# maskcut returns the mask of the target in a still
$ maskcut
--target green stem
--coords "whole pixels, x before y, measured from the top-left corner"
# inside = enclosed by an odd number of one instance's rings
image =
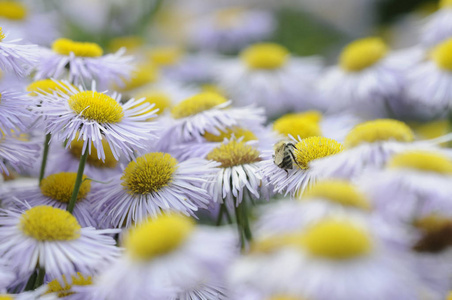
[[[224,212],[224,208],[225,208],[223,204],[224,203],[220,204],[220,208],[217,219],[216,224],[216,226],[220,226],[222,221],[222,219]]]
[[[84,171],[85,166],[88,154],[88,145],[87,145],[84,152],[80,158],[80,160],[78,168],[77,175],[72,195],[70,201],[67,206],[67,211],[71,212],[72,213],[74,208],[79,191],[82,182]]]
[[[244,235],[248,242],[252,240],[252,233],[250,228],[248,215],[247,210],[247,206],[246,201],[244,198],[240,206],[242,215]]]
[[[226,218],[228,222],[228,224],[231,224],[232,223],[232,219],[230,214],[226,205],[226,203],[223,203],[224,207],[224,211],[226,216]]]
[[[236,222],[240,239],[240,243],[242,251],[245,247],[245,242],[244,231],[242,226],[242,222],[241,209],[238,207],[240,206],[235,206]]]
[[[39,181],[39,185],[41,185],[41,183],[44,177],[47,161],[49,149],[49,145],[51,137],[51,134],[49,133],[47,134],[46,135],[44,145],[44,149],[41,166],[40,170]]]
[[[45,273],[45,269],[42,267],[40,267],[38,271],[38,273],[35,284],[34,285],[34,289],[35,289],[40,286],[43,285],[44,281]]]
[[[33,290],[35,285],[37,276],[37,272],[33,272],[26,284],[24,291],[29,291]]]

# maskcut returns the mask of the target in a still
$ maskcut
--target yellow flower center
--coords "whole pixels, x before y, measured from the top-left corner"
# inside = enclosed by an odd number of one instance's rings
[[[351,72],[356,72],[361,71],[375,64],[383,58],[385,57],[388,51],[388,47],[387,46],[382,39],[374,37],[357,40],[347,45],[341,54],[340,59],[340,66],[345,70]]]
[[[0,27],[0,42],[6,37],[4,33],[3,34],[3,29],[4,28]]]
[[[226,99],[218,94],[207,92],[202,92],[185,100],[181,102],[177,105],[173,107],[172,112],[173,118],[178,119],[194,115],[199,113],[213,108],[228,101]]]
[[[204,134],[204,138],[209,142],[223,142],[225,138],[226,139],[231,139],[233,135],[235,137],[238,139],[243,137],[242,141],[246,142],[253,140],[257,140],[257,137],[250,131],[243,128],[234,126],[234,127],[229,128],[224,131],[220,131],[220,135],[214,135],[213,133],[207,132]]]
[[[439,230],[452,221],[451,219],[437,214],[432,214],[427,216],[420,219],[415,220],[414,222],[414,226],[426,232],[434,232]]]
[[[259,152],[258,150],[242,141],[239,142],[235,140],[233,140],[227,143],[223,143],[218,147],[214,149],[208,154],[206,158],[220,163],[222,168],[227,168],[240,165],[254,163],[260,161]]]
[[[283,116],[276,120],[273,124],[273,129],[279,133],[286,136],[290,134],[294,137],[304,138],[321,135],[321,130],[319,124],[320,114],[316,112],[309,112],[311,113],[306,113],[288,114]]]
[[[64,210],[47,206],[36,206],[24,212],[21,217],[20,223],[20,227],[24,234],[29,236],[39,241],[68,241],[76,239],[80,237],[80,230],[81,228],[75,217],[68,212]]]
[[[150,111],[151,110],[159,109],[157,113],[157,114],[161,114],[167,109],[171,107],[171,100],[168,94],[158,91],[151,91],[149,92],[145,92],[137,95],[136,98],[145,98],[145,102],[149,103],[150,104],[155,104],[154,107],[146,111],[146,113]]]
[[[413,169],[421,171],[432,172],[442,174],[452,174],[452,161],[447,157],[441,154],[428,152],[417,151],[415,152],[407,152],[394,155],[388,163],[388,167],[392,168]]]
[[[40,93],[43,92],[48,93],[52,93],[55,91],[66,93],[66,89],[70,88],[68,87],[74,88],[78,90],[76,87],[70,84],[69,86],[61,81],[56,81],[49,79],[46,79],[42,80],[36,81],[28,85],[27,90],[29,93],[30,91],[30,96],[37,96],[39,92]]]
[[[124,171],[121,178],[123,187],[131,194],[148,194],[157,192],[169,184],[172,180],[174,172],[177,170],[177,160],[167,153],[155,152],[157,153],[149,153],[137,158],[135,161],[130,162]]]
[[[84,277],[81,273],[77,272],[77,274],[72,276],[72,284],[68,283],[64,274],[62,277],[64,283],[63,287],[56,278],[47,284],[47,290],[45,294],[57,293],[58,298],[63,298],[76,293],[72,290],[72,286],[84,286],[93,284],[92,277],[88,276]]]
[[[8,295],[0,295],[0,300],[14,300],[14,298],[12,296]]]
[[[371,238],[366,230],[346,221],[340,221],[329,219],[325,219],[308,229],[301,240],[301,245],[305,247],[312,255],[337,260],[353,258],[368,254],[372,249],[372,245]]]
[[[352,148],[364,143],[372,143],[386,141],[411,142],[414,140],[414,135],[411,129],[404,123],[398,120],[386,119],[380,119],[378,120],[365,122],[354,127],[347,135],[344,143],[347,148]]]
[[[154,219],[149,219],[136,227],[131,229],[128,235],[126,235],[124,243],[126,250],[134,260],[144,261],[148,261],[160,256],[170,253],[182,245],[187,239],[195,228],[195,225],[193,221],[187,217],[174,214],[169,214],[165,215],[162,215]]]
[[[439,3],[440,8],[448,8],[452,7],[452,0],[440,0],[440,5]]]
[[[124,86],[119,88],[120,90],[124,91],[128,91],[145,86],[146,85],[154,82],[158,79],[159,75],[158,69],[152,64],[146,64],[138,67],[134,72],[133,71],[130,80],[124,80]]]
[[[270,43],[262,43],[250,46],[244,50],[241,54],[241,58],[249,68],[254,69],[260,69],[269,70],[276,69],[280,68],[285,65],[289,57],[289,51],[281,45]]]
[[[144,45],[144,39],[138,36],[123,36],[121,37],[117,37],[110,40],[108,44],[108,48],[111,52],[115,52],[124,47],[125,48],[129,51],[133,51],[138,49],[142,46]]]
[[[15,1],[10,1],[6,0],[8,1],[0,1],[0,17],[12,20],[22,20],[26,18],[27,14],[27,9],[22,3]]]
[[[438,121],[433,121],[425,123],[411,125],[414,130],[416,133],[418,135],[424,139],[433,139],[444,135],[448,133],[449,125],[449,124],[448,120],[436,120]]]
[[[314,160],[339,153],[343,151],[343,146],[335,140],[323,137],[309,137],[302,140],[296,144],[296,150],[294,151],[295,157],[299,167],[302,169],[309,169],[309,163]]]
[[[108,142],[104,139],[101,140],[105,155],[105,162],[99,159],[97,154],[97,150],[94,146],[94,143],[91,143],[91,153],[89,153],[87,159],[87,163],[92,166],[98,168],[115,168],[119,162],[115,158]],[[75,158],[80,159],[83,149],[83,144],[84,144],[83,140],[77,140],[78,137],[72,141],[69,150],[70,152]]]
[[[78,57],[99,57],[103,55],[103,50],[99,45],[95,43],[83,42],[79,42],[73,41],[69,39],[64,38],[60,38],[55,41],[52,45],[52,50],[57,53],[61,55],[66,55],[67,57],[71,53]]]
[[[60,173],[52,174],[43,179],[40,186],[42,194],[55,200],[64,203],[68,203],[70,200],[72,195],[75,182],[76,181],[77,173],[73,172],[62,172]],[[82,183],[77,197],[77,201],[82,201],[90,191],[91,187],[91,183],[84,174]]]
[[[215,93],[220,95],[224,97],[225,97],[226,93],[225,92],[222,88],[217,85],[213,84],[202,84],[200,87],[202,92],[206,92]]]
[[[326,199],[331,201],[345,206],[349,206],[359,208],[365,210],[370,209],[370,204],[364,195],[357,190],[355,186],[350,183],[346,181],[334,180],[329,180],[325,181],[322,181],[307,189],[303,195],[301,199],[306,200],[314,198],[319,198]]]
[[[85,91],[72,95],[68,100],[69,106],[75,113],[80,114],[86,119],[95,121],[99,123],[117,123],[121,121],[124,115],[123,108],[116,100],[109,96],[105,94],[93,91]]]
[[[432,52],[432,58],[433,60],[439,68],[444,70],[447,71],[452,71],[452,39],[448,39],[435,47]]]
[[[149,58],[151,62],[159,66],[167,66],[176,64],[180,59],[182,57],[182,53],[181,49],[176,48],[172,47],[158,47],[153,49],[148,52]]]

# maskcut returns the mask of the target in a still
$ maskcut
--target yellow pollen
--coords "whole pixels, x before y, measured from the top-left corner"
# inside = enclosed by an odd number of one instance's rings
[[[260,69],[269,70],[276,69],[280,68],[285,65],[289,57],[289,51],[281,45],[270,43],[263,43],[250,46],[244,50],[241,54],[241,58],[246,64],[249,68],[254,69]]]
[[[29,93],[30,91],[30,96],[37,96],[38,94],[43,92],[48,93],[52,93],[56,91],[64,93],[68,93],[66,91],[70,86],[70,88],[74,88],[78,90],[76,87],[71,84],[69,84],[69,86],[61,81],[56,81],[49,79],[46,79],[42,80],[36,81],[28,85],[27,90]]]
[[[122,48],[126,48],[128,52],[132,52],[139,49],[140,47],[144,45],[144,41],[141,37],[137,36],[123,36],[121,37],[116,37],[109,41],[108,46],[108,50],[111,52],[115,52]]]
[[[159,75],[158,69],[152,64],[146,64],[138,67],[132,74],[130,80],[124,80],[124,86],[119,88],[122,91],[128,91],[133,90],[154,82],[158,79]]]
[[[362,123],[354,127],[347,135],[344,142],[346,148],[352,148],[364,143],[371,143],[387,141],[410,142],[414,141],[414,134],[410,128],[404,123],[398,120],[386,119],[380,119]]]
[[[319,125],[320,113],[318,118],[316,118],[314,113],[309,115],[304,113],[298,114],[288,114],[283,116],[276,120],[273,124],[273,129],[279,133],[286,136],[290,134],[291,135],[296,138],[299,136],[302,139],[309,137],[321,135],[321,130]]]
[[[436,214],[432,214],[427,216],[420,219],[415,220],[414,222],[414,226],[426,232],[434,232],[439,230],[445,226],[446,225],[452,222],[452,220],[449,218]]]
[[[307,200],[315,198],[319,198],[326,199],[333,202],[346,206],[354,207],[365,210],[370,210],[370,204],[366,198],[362,193],[358,191],[356,187],[349,182],[345,181],[337,180],[327,180],[325,181],[319,182],[307,189],[302,196],[302,200]]]
[[[74,172],[63,172],[54,174],[48,176],[42,180],[40,188],[43,195],[63,203],[68,203],[71,198],[77,174]],[[91,183],[84,174],[83,179],[77,198],[77,202],[85,198],[90,191],[91,187]]]
[[[209,142],[223,142],[225,138],[226,139],[231,139],[233,136],[238,139],[243,137],[242,141],[246,142],[249,141],[253,140],[257,140],[257,137],[250,131],[240,127],[232,127],[227,129],[225,130],[227,131],[220,131],[220,135],[214,135],[213,133],[207,132],[204,134],[204,138]]]
[[[207,92],[219,94],[221,96],[225,97],[226,94],[224,90],[218,86],[214,84],[204,84],[200,87],[202,92]]]
[[[0,300],[14,300],[14,298],[12,296],[8,295],[0,295]]]
[[[388,51],[388,47],[381,38],[371,37],[370,38],[366,38],[355,41],[346,46],[341,54],[340,59],[340,64],[341,68],[347,71],[352,72],[356,72],[361,71],[373,65],[385,57]]]
[[[452,173],[452,162],[449,158],[444,155],[437,153],[417,151],[407,152],[394,155],[388,163],[388,168],[407,169],[411,169],[428,172],[451,175]]]
[[[439,68],[444,70],[447,71],[452,71],[452,39],[448,39],[435,47],[432,52],[432,58],[433,60]]]
[[[452,0],[440,0],[440,2],[439,7],[442,8],[451,8],[452,6]]]
[[[174,106],[171,112],[174,118],[178,119],[194,115],[199,113],[213,108],[228,101],[226,99],[218,94],[207,92],[202,92],[185,100]]]
[[[102,145],[104,150],[105,156],[105,162],[98,158],[97,151],[96,147],[94,147],[94,143],[91,143],[91,153],[89,153],[87,159],[87,163],[92,166],[98,168],[115,168],[119,162],[115,158],[112,151],[110,146],[106,140],[102,138]],[[80,158],[82,154],[83,146],[84,143],[83,140],[78,140],[78,134],[76,138],[72,141],[69,149],[70,153],[77,159],[81,159]]]
[[[325,219],[309,228],[301,239],[301,245],[305,247],[312,255],[335,260],[347,259],[354,258],[368,254],[372,249],[372,243],[371,238],[366,230],[346,221],[341,221],[329,219]]]
[[[415,124],[411,125],[411,126],[414,130],[416,134],[417,135],[424,139],[433,139],[444,135],[448,133],[449,125],[449,124],[448,120],[436,120],[438,121],[433,121],[425,123],[419,124]]]
[[[0,27],[0,42],[6,37],[4,33],[3,34],[3,29],[4,28]]]
[[[250,145],[246,145],[244,141],[239,142],[235,140],[231,140],[231,141],[227,143],[223,143],[218,147],[214,149],[208,154],[206,158],[220,163],[220,167],[225,168],[246,164],[251,164],[260,161],[261,159],[259,156],[259,151]]]
[[[182,53],[181,49],[176,48],[172,47],[156,47],[148,52],[148,55],[151,62],[159,66],[168,66],[176,64],[181,58],[182,57]]]
[[[298,165],[302,169],[309,169],[309,163],[314,160],[339,153],[343,151],[343,146],[335,140],[323,137],[309,137],[302,140],[296,144],[296,149],[294,152]]]
[[[177,160],[167,153],[155,152],[157,153],[149,153],[137,158],[135,161],[130,162],[125,169],[121,178],[123,187],[131,194],[146,194],[155,193],[159,191],[170,183],[177,168]]]
[[[191,233],[195,229],[195,225],[193,221],[187,217],[174,214],[166,214],[153,219],[149,219],[133,228],[129,231],[128,235],[126,235],[124,243],[126,250],[134,260],[144,261],[148,261],[160,256],[170,253],[179,247],[189,238]]]
[[[77,274],[72,276],[72,284],[68,283],[64,274],[62,277],[64,283],[63,287],[56,278],[47,284],[47,290],[45,294],[57,293],[58,298],[63,298],[76,293],[72,290],[72,286],[84,286],[93,284],[92,277],[88,276],[84,277],[81,273],[77,272]]]
[[[73,41],[69,39],[64,38],[60,38],[55,41],[52,45],[52,50],[57,53],[61,55],[66,55],[67,57],[71,53],[78,57],[99,57],[103,55],[103,50],[99,45],[95,43],[83,42],[79,42]]]
[[[157,114],[161,114],[165,111],[171,107],[171,100],[168,94],[158,91],[149,91],[151,92],[146,92],[138,94],[136,97],[137,99],[144,98],[145,98],[145,102],[151,104],[155,104],[154,107],[153,107],[146,111],[146,113],[151,110],[153,110],[158,109],[158,110]]]
[[[450,291],[448,295],[448,296],[447,300],[452,300],[452,291]],[[451,5],[452,5],[452,4],[451,3]]]
[[[24,212],[21,217],[20,223],[20,227],[24,234],[29,236],[39,241],[68,241],[76,239],[80,237],[80,232],[81,228],[75,217],[68,212],[64,210],[43,205],[34,207]]]
[[[69,106],[75,113],[80,114],[86,119],[95,121],[99,123],[117,123],[121,121],[124,115],[123,108],[116,100],[109,96],[105,94],[93,91],[85,91],[72,95],[68,100]]]
[[[16,20],[16,21],[25,19],[27,15],[27,9],[22,3],[15,1],[11,1],[5,0],[7,1],[0,1],[0,17],[12,20]]]

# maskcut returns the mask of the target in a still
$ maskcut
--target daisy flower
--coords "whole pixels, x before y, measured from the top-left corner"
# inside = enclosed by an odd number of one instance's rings
[[[85,276],[78,272],[74,275],[71,275],[71,279],[69,283],[64,274],[60,280],[54,279],[45,285],[45,291],[39,299],[46,300],[51,300],[55,299],[64,298],[72,300],[79,300],[86,299],[89,297],[86,291],[84,292],[83,287],[91,287],[93,283],[93,279],[92,276]]]
[[[303,112],[286,114],[275,120],[272,125],[274,131],[286,138],[290,137],[290,136],[298,138],[305,138],[315,136],[324,136],[342,142],[349,131],[360,122],[359,118],[351,114],[323,115],[320,111],[312,110]]]
[[[4,201],[4,204],[9,205],[19,205],[20,208],[24,209],[28,206],[34,207],[44,205],[66,210],[72,195],[77,174],[69,172],[62,172],[49,175],[42,180],[39,186],[35,186],[28,188],[24,188],[12,193],[13,199],[9,199],[9,201]],[[81,227],[96,227],[97,223],[91,212],[91,208],[93,201],[91,189],[91,181],[84,175],[73,212],[74,217],[76,218]],[[14,201],[15,197],[27,203],[25,204],[21,202]]]
[[[195,140],[199,141],[203,141],[203,136],[207,131],[218,136],[229,127],[252,124],[262,124],[265,120],[262,109],[254,107],[246,107],[238,108],[230,107],[231,102],[218,94],[210,92],[203,92],[182,101],[173,107],[171,111],[172,119],[169,124],[170,128],[165,131],[159,141],[159,146],[164,150],[169,148],[171,144],[183,143]]]
[[[262,41],[270,36],[273,32],[276,26],[274,17],[270,12],[259,10],[253,10],[242,7],[227,7],[198,17],[189,26],[188,34],[190,43],[199,49],[213,50],[227,52],[236,51],[254,42]]]
[[[268,116],[277,116],[282,114],[291,110],[300,110],[314,107],[316,95],[313,94],[314,86],[314,82],[321,69],[320,65],[317,59],[313,58],[300,58],[291,56],[287,49],[277,44],[267,43],[253,45],[242,51],[240,55],[240,60],[235,59],[221,64],[219,68],[218,80],[221,87],[240,105],[256,104],[265,108]]]
[[[38,64],[35,79],[44,79],[48,78],[67,79],[72,83],[79,84],[90,82],[96,79],[102,87],[107,87],[111,82],[121,86],[123,78],[129,78],[133,68],[132,63],[132,58],[128,56],[123,56],[125,49],[120,50],[113,54],[103,55],[103,49],[96,43],[78,42],[64,38],[60,38],[53,42],[51,50],[43,50],[42,57]],[[68,65],[68,75],[66,67]]]
[[[11,261],[19,276],[24,278],[31,275],[36,268],[45,268],[45,273],[54,278],[64,275],[69,276],[79,271],[85,274],[92,274],[107,264],[120,253],[120,249],[116,247],[114,239],[107,234],[117,233],[117,230],[97,230],[91,227],[81,228],[75,217],[65,210],[42,205],[22,211],[11,209],[1,209],[0,224],[2,228],[0,235],[0,252],[3,258]]]
[[[452,56],[452,37],[440,43],[434,47],[428,56],[426,55],[426,59],[420,62],[407,70],[407,75],[406,94],[407,100],[416,105],[421,105],[428,110],[432,110],[438,115],[442,115],[446,112],[450,112],[452,108]]]
[[[328,217],[317,221],[306,228],[296,233],[275,237],[272,248],[266,247],[264,251],[260,250],[242,258],[232,267],[230,279],[232,284],[256,289],[267,294],[283,291],[303,299],[317,299],[322,300],[331,299],[331,295],[338,299],[416,299],[419,288],[409,269],[402,260],[389,249],[383,247],[378,239],[372,233],[372,227],[357,221],[342,217]]]
[[[20,172],[20,170],[33,166],[34,162],[38,157],[40,152],[41,147],[35,142],[26,140],[23,136],[4,136],[0,140],[0,171],[9,176],[9,172],[7,166],[11,166],[15,171]]]
[[[421,40],[424,45],[428,47],[434,46],[443,41],[452,37],[452,0],[440,0],[439,5],[440,9],[427,18],[421,34]]]
[[[15,130],[24,131],[27,129],[27,120],[31,118],[31,112],[27,109],[30,104],[28,100],[27,102],[26,93],[4,90],[6,91],[0,91],[0,138],[1,138],[5,135],[9,135],[13,134]]]
[[[366,189],[372,197],[374,205],[378,212],[387,217],[407,223],[434,213],[452,217],[452,205],[450,202],[450,197],[452,190],[450,183],[452,179],[452,160],[440,152],[428,151],[408,151],[393,155],[387,163],[387,169],[370,173],[362,178],[361,183]]]
[[[100,226],[129,227],[150,217],[156,217],[164,211],[173,211],[192,216],[200,208],[207,208],[211,198],[202,186],[206,183],[213,170],[214,164],[202,159],[195,159],[179,162],[169,154],[160,152],[152,152],[144,155],[129,163],[121,175],[116,176],[109,183],[102,185],[94,195],[97,200],[93,207],[95,214],[100,216]]]
[[[374,37],[370,37],[354,41],[345,47],[342,52],[339,59],[339,64],[330,68],[319,82],[318,87],[326,101],[325,105],[333,112],[351,108],[358,113],[376,115],[382,118],[386,113],[386,102],[392,99],[400,97],[404,81],[401,73],[402,67],[395,63],[389,54],[388,46],[384,43],[382,39]]]
[[[293,141],[294,146],[293,153],[293,164],[292,169],[283,169],[277,166],[274,161],[274,157],[275,153],[264,153],[265,157],[260,166],[265,177],[267,177],[269,182],[274,188],[274,192],[289,194],[292,196],[303,192],[307,187],[315,182],[323,174],[315,170],[313,165],[316,161],[329,156],[334,156],[343,151],[344,147],[338,141],[324,137],[315,136]]]
[[[220,293],[216,292],[212,296],[212,287],[200,287],[200,282],[223,281],[223,270],[232,260],[237,252],[235,237],[229,229],[221,229],[202,226],[195,226],[194,222],[186,217],[173,214],[165,214],[145,221],[129,231],[124,238],[125,254],[100,276],[94,279],[93,299],[103,300],[108,299],[143,299],[148,298],[157,299],[224,299]],[[197,292],[189,293],[183,292],[192,290]],[[196,297],[190,298],[190,294]]]
[[[48,159],[48,165],[46,169],[46,174],[51,174],[61,172],[75,172],[77,171],[84,144],[83,140],[73,140],[67,149],[62,143],[53,143],[50,147],[50,151],[52,154]],[[98,158],[97,154],[97,150],[95,146],[91,145],[92,152],[88,154],[84,171],[85,175],[90,178],[101,181],[108,181],[108,180],[121,172],[120,163],[114,156],[107,141],[103,138],[102,143],[105,154],[105,159],[103,160]],[[60,162],[66,162],[63,164]]]
[[[51,133],[52,137],[61,143],[65,142],[67,149],[73,140],[83,140],[82,154],[91,152],[91,144],[97,149],[97,156],[104,161],[106,156],[102,140],[107,141],[114,157],[119,160],[120,153],[131,157],[135,148],[143,148],[143,143],[154,138],[155,124],[146,120],[154,116],[154,112],[148,104],[144,103],[144,99],[131,99],[124,104],[120,102],[121,96],[115,93],[111,96],[96,91],[95,82],[92,90],[85,90],[81,87],[75,88],[64,82],[66,86],[61,86],[63,92],[56,90],[52,93],[41,93],[39,97],[43,102],[43,106],[34,108],[37,112],[44,115],[47,134]]]
[[[30,71],[34,66],[37,62],[38,54],[38,50],[37,46],[33,45],[25,45],[17,43],[21,40],[9,40],[7,37],[7,33],[4,32],[2,27],[0,27],[0,70],[16,73],[15,74],[20,77],[26,77]]]
[[[436,139],[424,141],[415,141],[415,137],[413,131],[404,123],[400,121],[391,119],[378,119],[359,124],[352,129],[346,137],[344,143],[345,151],[338,155],[313,162],[313,166],[317,172],[316,175],[326,177],[333,177],[352,179],[357,177],[367,170],[372,170],[381,169],[385,164],[393,155],[410,149],[417,150],[434,150],[442,142],[450,140],[448,135]],[[445,152],[451,154],[446,150],[440,150]]]

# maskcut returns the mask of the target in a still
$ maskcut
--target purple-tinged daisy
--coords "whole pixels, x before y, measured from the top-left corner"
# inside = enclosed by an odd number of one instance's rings
[[[268,178],[268,182],[274,187],[274,192],[288,194],[292,196],[302,193],[308,186],[314,183],[317,179],[322,177],[322,173],[317,171],[313,164],[318,161],[326,157],[338,155],[344,148],[338,141],[324,137],[313,136],[303,139],[290,141],[295,147],[286,155],[290,155],[291,164],[288,169],[282,168],[275,164],[275,156],[279,153],[265,153],[265,158],[261,163],[260,167],[264,176]]]
[[[114,83],[118,85],[122,85],[124,79],[130,77],[133,69],[132,61],[132,57],[124,56],[125,48],[113,54],[103,55],[103,50],[97,43],[77,42],[64,38],[59,38],[52,45],[52,50],[43,50],[42,58],[37,66],[37,72],[34,79],[44,79],[48,78],[67,79],[72,83],[79,84],[88,83],[94,80],[98,81],[100,85],[105,88],[110,84]]]
[[[38,157],[40,152],[41,146],[33,141],[29,141],[25,139],[20,136],[5,136],[0,139],[0,172],[3,172],[9,175],[8,166],[12,167],[15,171],[20,172],[20,170],[28,167],[32,167],[35,161]]]
[[[196,226],[193,221],[186,217],[174,214],[164,214],[144,221],[126,233],[124,240],[125,254],[102,274],[94,279],[93,299],[103,300],[130,299],[140,299],[149,298],[152,294],[152,299],[224,299],[217,283],[210,287],[209,282],[223,282],[224,272],[226,267],[238,253],[236,237],[230,229],[211,228],[203,226]],[[194,298],[189,297],[195,294]]]
[[[403,222],[408,223],[432,214],[439,214],[445,216],[452,217],[452,204],[450,200],[450,195],[452,195],[452,188],[450,184],[452,177],[452,162],[451,158],[444,155],[441,152],[412,150],[393,155],[387,163],[387,168],[384,170],[371,172],[365,175],[360,182],[372,197],[374,207],[379,213],[388,218]]]
[[[171,113],[173,119],[169,121],[169,128],[163,133],[158,145],[161,149],[166,150],[173,144],[195,141],[203,142],[203,136],[207,131],[215,135],[219,135],[228,128],[235,126],[244,126],[256,124],[262,124],[265,120],[262,109],[254,107],[247,107],[237,108],[231,107],[231,102],[218,94],[210,92],[202,92],[179,103],[172,108]]]
[[[37,46],[33,45],[25,45],[17,43],[21,40],[8,40],[7,34],[3,32],[3,28],[0,26],[0,70],[16,73],[15,74],[20,77],[26,77],[30,71],[35,65],[37,63],[38,55],[39,50]]]
[[[61,86],[63,91],[55,90],[51,93],[41,93],[39,97],[43,102],[42,106],[34,108],[37,112],[42,114],[45,118],[46,132],[52,134],[52,138],[62,143],[65,141],[67,149],[73,140],[83,140],[82,155],[87,151],[91,152],[92,144],[97,150],[97,156],[104,161],[106,156],[102,140],[107,141],[114,157],[118,160],[121,153],[127,156],[132,156],[134,149],[144,147],[143,143],[155,137],[153,133],[156,129],[154,123],[146,120],[156,116],[148,103],[144,103],[144,99],[131,99],[124,104],[120,102],[121,96],[115,93],[111,96],[96,91],[95,83],[92,90],[85,90],[81,87],[75,88],[64,82],[67,85]]]
[[[0,235],[0,252],[3,258],[11,261],[19,276],[24,277],[30,276],[36,268],[44,268],[47,275],[53,278],[59,278],[63,275],[70,276],[75,273],[92,274],[98,271],[120,255],[121,249],[115,246],[115,240],[108,234],[117,233],[117,230],[97,230],[91,227],[81,228],[75,217],[65,210],[42,205],[22,211],[14,209],[0,209],[0,224],[2,228]]]
[[[324,158],[313,163],[317,176],[338,178],[353,179],[361,175],[363,171],[379,169],[383,167],[388,160],[395,154],[406,150],[427,149],[433,150],[442,142],[450,140],[451,137],[446,136],[431,140],[423,141],[415,141],[415,136],[411,129],[404,123],[400,121],[391,119],[379,119],[359,124],[352,129],[346,137],[344,143],[345,151],[333,157]],[[446,153],[448,150],[440,150]]]
[[[207,154],[206,159],[219,163],[217,171],[213,176],[213,180],[209,183],[208,188],[209,194],[213,196],[213,201],[217,203],[225,203],[227,208],[232,211],[242,203],[245,199],[252,200],[250,199],[268,198],[270,193],[268,185],[259,167],[259,163],[262,159],[258,150],[250,144],[242,140],[232,139],[224,142]]]
[[[241,52],[240,60],[235,59],[225,62],[219,66],[218,75],[219,85],[234,99],[234,105],[248,105],[253,104],[264,107],[268,116],[278,116],[293,110],[302,110],[311,108],[316,106],[316,96],[314,83],[321,70],[321,66],[317,58],[300,58],[291,56],[287,49],[277,44],[267,43],[253,45]]]
[[[108,183],[101,186],[94,195],[97,200],[93,207],[95,214],[99,215],[101,227],[130,227],[145,220],[149,217],[156,217],[163,212],[176,212],[188,215],[192,215],[201,208],[206,208],[210,202],[211,197],[202,186],[208,181],[209,177],[214,171],[215,164],[202,159],[191,159],[183,162],[179,162],[169,154],[160,152],[152,152],[144,155],[129,163],[121,175],[116,176]]]
[[[16,131],[25,131],[30,120],[32,116],[31,112],[26,108],[31,104],[29,100],[27,102],[26,93],[20,92],[16,92],[7,90],[5,91],[0,91],[0,139],[5,135],[12,135]]]
[[[5,205],[19,206],[20,208],[25,209],[29,206],[33,207],[44,205],[66,210],[72,195],[77,173],[73,172],[62,172],[49,175],[42,180],[39,186],[30,187],[15,191],[10,196],[14,197],[4,201]],[[97,223],[92,213],[91,208],[93,201],[91,189],[91,181],[85,176],[84,176],[77,198],[75,206],[72,213],[77,220],[81,227],[96,227]],[[13,200],[17,198],[25,202],[20,202]]]
[[[422,30],[421,39],[422,42],[425,46],[430,47],[434,46],[443,41],[452,38],[452,0],[440,0],[440,9],[427,18],[424,26]]]
[[[190,43],[199,49],[221,51],[226,52],[237,51],[252,43],[261,41],[267,39],[273,32],[276,26],[274,16],[268,11],[246,9],[242,7],[228,7],[197,17],[189,26],[188,34]]]

